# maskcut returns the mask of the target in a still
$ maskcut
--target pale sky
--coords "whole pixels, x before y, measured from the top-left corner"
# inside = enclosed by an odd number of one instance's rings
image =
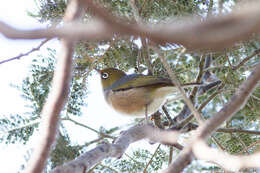
[[[0,102],[1,107],[0,114],[0,119],[11,114],[20,113],[24,112],[24,100],[20,97],[20,93],[15,89],[10,87],[10,83],[17,84],[17,85],[21,84],[22,79],[26,76],[28,69],[27,68],[32,58],[36,55],[35,53],[31,55],[20,60],[9,62],[5,64],[0,65],[0,79],[1,77],[0,93],[1,97]],[[37,21],[31,18],[26,15],[26,10],[33,8],[33,0],[19,1],[12,0],[8,0],[1,3],[0,10],[0,20],[5,22],[13,26],[20,28],[25,28],[42,27]],[[7,146],[3,144],[0,144],[0,154],[1,172],[6,172],[15,173],[19,170],[21,165],[25,162],[24,157],[26,154],[26,149],[22,144],[10,145]],[[5,39],[0,33],[0,46],[1,50],[0,57],[0,61],[16,56],[23,52],[30,50],[32,47],[37,46],[39,41],[11,40]]]
[[[25,106],[27,102],[20,97],[21,93],[14,88],[10,88],[10,83],[20,85],[22,81],[28,74],[28,68],[32,59],[37,57],[37,55],[46,53],[46,49],[47,47],[59,49],[59,42],[56,40],[52,40],[42,47],[41,50],[19,60],[17,60],[0,65],[0,79],[1,77],[0,93],[1,97],[0,102],[1,107],[0,112],[0,119],[11,114],[19,114],[23,115],[26,109]],[[133,118],[120,115],[114,112],[105,102],[102,95],[102,92],[98,75],[97,74],[89,79],[89,93],[86,101],[89,105],[83,109],[83,115],[80,117],[75,117],[74,119],[91,127],[98,130],[101,125],[106,128],[110,128],[116,126],[123,126],[130,123],[133,119]],[[27,17],[26,9],[32,11],[35,9],[34,0],[9,0],[1,2],[0,11],[0,20],[21,29],[29,29],[43,27],[45,26],[39,23],[34,19],[28,16]],[[25,156],[28,156],[27,153],[34,145],[37,141],[36,137],[40,135],[34,134],[26,146],[19,144],[6,145],[0,143],[0,154],[1,172],[16,173],[25,162]],[[41,40],[35,40],[31,41],[25,40],[9,40],[5,38],[0,34],[0,61],[16,56],[38,46]],[[97,135],[93,132],[79,126],[77,126],[70,122],[65,122],[65,126],[69,129],[68,133],[74,135],[70,135],[71,139],[74,143],[83,144],[91,139],[95,139]],[[158,145],[158,144],[151,145],[145,140],[130,145],[132,146],[128,148],[127,152],[131,152],[135,147],[149,149],[152,153]],[[1,134],[1,126],[0,128],[0,136]]]
[[[45,53],[47,47],[59,49],[59,43],[57,40],[53,40],[41,48],[41,50],[34,53],[19,60],[13,61],[0,65],[0,79],[1,77],[0,93],[1,97],[0,102],[1,107],[0,114],[0,119],[11,114],[18,114],[22,115],[25,111],[26,102],[20,97],[21,93],[17,89],[10,87],[10,84],[20,85],[22,81],[28,74],[28,68],[32,59],[37,57],[37,55]],[[79,121],[96,129],[102,126],[106,128],[114,127],[116,125],[122,126],[122,125],[130,123],[133,118],[123,116],[116,113],[105,104],[102,94],[100,83],[98,76],[94,75],[89,81],[89,87],[90,93],[86,101],[88,102],[88,107],[84,109],[83,116],[76,118]],[[26,10],[33,10],[35,7],[34,0],[19,1],[15,0],[9,0],[1,2],[0,11],[0,20],[5,22],[12,26],[22,29],[29,29],[43,27],[45,26],[39,23],[34,19],[28,16],[27,15]],[[1,172],[15,173],[19,170],[22,163],[25,163],[25,159],[26,153],[33,145],[36,141],[33,136],[27,146],[20,144],[11,144],[7,146],[4,144],[0,144],[0,154]],[[35,40],[31,41],[25,40],[11,40],[4,38],[0,33],[0,46],[1,50],[0,57],[0,61],[16,56],[38,46],[41,40]],[[84,128],[77,126],[70,122],[66,122],[65,124],[71,134],[71,140],[77,143],[82,144],[96,137],[96,134]],[[151,148],[157,147],[157,145],[153,145]],[[144,144],[138,142],[140,146]]]

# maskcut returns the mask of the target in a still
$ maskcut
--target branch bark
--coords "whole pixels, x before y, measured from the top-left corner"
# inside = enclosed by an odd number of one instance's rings
[[[250,39],[253,35],[260,34],[260,2],[250,3],[226,16],[215,17],[211,17],[203,21],[195,19],[183,19],[181,23],[175,23],[157,26],[138,24],[129,24],[129,21],[124,21],[110,14],[104,9],[97,6],[90,0],[85,0],[84,4],[94,11],[102,20],[95,20],[86,24],[74,23],[65,24],[63,27],[56,28],[29,30],[18,30],[11,27],[0,21],[0,32],[9,38],[16,39],[27,39],[52,38],[56,37],[63,38],[62,42],[63,48],[59,58],[53,81],[53,88],[44,107],[41,115],[43,119],[40,130],[42,134],[40,140],[39,147],[30,160],[27,172],[42,172],[52,144],[54,140],[59,118],[58,116],[67,97],[72,61],[73,41],[86,39],[90,40],[94,40],[110,38],[115,34],[139,36],[143,38],[147,38],[158,44],[172,43],[181,44],[190,49],[205,49],[218,50],[231,46],[238,41]],[[176,139],[169,135],[156,133],[147,132],[142,128],[137,134],[135,130],[130,134],[126,132],[113,144],[104,144],[86,153],[77,159],[68,163],[61,167],[54,170],[66,172],[66,170],[75,172],[80,171],[85,171],[90,168],[94,164],[107,157],[119,157],[125,150],[130,143],[148,136],[153,139],[156,139],[163,143],[167,143],[169,139]],[[194,137],[190,140],[191,144],[200,139],[204,139],[210,135],[219,125],[229,118],[241,108],[252,92],[260,78],[260,64],[257,64],[255,69],[248,78],[237,91],[232,98],[220,111],[198,128]],[[176,161],[170,165],[166,172],[179,172],[183,170],[192,159],[193,147],[189,145],[183,149],[183,150]],[[71,0],[71,5],[69,5],[64,20],[70,21],[76,18],[80,12],[75,4],[82,0]],[[199,115],[190,103],[190,107],[193,111],[199,120]],[[183,93],[182,93],[187,102],[189,102]]]
[[[244,168],[260,168],[260,152],[247,156],[235,156],[231,155],[219,150],[208,147],[202,140],[195,142],[192,148],[193,148],[193,152],[195,156],[199,159],[206,160],[210,162],[212,162],[218,165],[228,171],[239,172],[239,170],[243,169]]]
[[[108,143],[99,145],[95,148],[83,154],[79,157],[72,161],[68,162],[61,166],[57,167],[50,172],[53,173],[72,173],[70,172],[76,173],[80,173],[85,172],[92,168],[95,165],[100,162],[104,159],[109,157],[113,157],[120,158],[125,151],[131,143],[135,142],[142,139],[147,138],[151,140],[166,144],[175,144],[177,140],[178,134],[177,132],[169,131],[164,131],[157,128],[152,127],[145,124],[139,124],[121,133],[119,137],[118,137],[112,145]]]
[[[26,172],[31,173],[39,173],[43,171],[44,167],[52,146],[53,142],[55,141],[56,133],[59,121],[59,114],[63,107],[68,95],[71,72],[72,57],[74,44],[73,42],[62,39],[61,42],[62,46],[60,54],[58,57],[56,71],[55,71],[52,83],[52,89],[45,104],[41,113],[42,121],[40,124],[39,137],[39,141],[28,163]],[[79,2],[78,0],[72,0],[69,4],[64,17],[64,20],[68,22],[68,21],[73,20],[79,17],[79,13],[81,12]]]
[[[16,39],[33,39],[46,38],[61,37],[73,40],[94,40],[110,38],[113,34],[130,35],[138,36],[148,38],[155,43],[160,44],[172,43],[184,45],[188,49],[220,50],[231,46],[238,41],[247,40],[260,33],[260,2],[256,1],[257,2],[248,3],[237,9],[228,15],[217,17],[210,17],[203,21],[196,19],[184,19],[180,22],[176,23],[159,24],[155,26],[154,25],[134,24],[129,24],[129,21],[123,20],[111,15],[106,9],[98,7],[90,0],[85,0],[84,4],[94,11],[93,12],[99,17],[104,21],[95,20],[95,21],[84,24],[75,23],[54,29],[19,30],[11,27],[0,21],[0,32],[9,38]]]

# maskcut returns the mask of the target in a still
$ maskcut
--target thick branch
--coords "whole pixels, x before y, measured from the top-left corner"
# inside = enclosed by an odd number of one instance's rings
[[[195,20],[186,19],[186,20],[177,24],[169,24],[157,27],[153,27],[153,29],[145,29],[151,27],[143,26],[129,25],[112,15],[105,9],[101,8],[94,4],[92,0],[85,0],[87,6],[91,8],[95,14],[104,20],[108,24],[112,25],[118,32],[128,34],[136,34],[142,37],[146,37],[159,44],[172,43],[182,44],[186,47],[195,49],[197,48],[212,49],[213,47],[217,49],[221,48],[222,49],[231,44],[247,37],[251,37],[251,33],[259,33],[260,23],[259,14],[260,16],[260,3],[258,2],[245,5],[237,10],[235,10],[232,14],[216,18],[210,16],[207,21],[201,22],[201,19]]]
[[[208,147],[204,142],[200,140],[194,143],[192,149],[193,147],[193,152],[195,156],[199,159],[200,159],[215,163],[226,170],[229,171],[237,172],[243,168],[260,168],[260,152],[247,156],[236,156],[230,155],[222,151]]]
[[[127,130],[120,134],[120,135],[117,139],[112,145],[108,143],[99,145],[95,148],[85,153],[71,162],[68,162],[63,165],[58,167],[51,171],[51,173],[72,173],[70,172],[76,173],[80,173],[85,172],[98,163],[104,159],[109,157],[113,157],[120,158],[130,144],[139,140],[146,138],[148,138],[153,141],[157,141],[161,143],[168,144],[175,144],[177,140],[178,134],[177,132],[169,131],[163,131],[144,124],[143,125],[139,124]]]
[[[73,48],[74,43],[66,40],[61,40],[62,46],[60,55],[58,57],[57,63],[57,67],[53,77],[52,85],[52,89],[45,104],[41,113],[42,121],[40,125],[40,131],[39,140],[38,144],[35,149],[32,156],[29,161],[26,172],[31,173],[39,173],[43,171],[44,167],[50,151],[51,150],[51,146],[55,140],[59,119],[59,115],[68,96],[70,78],[71,74],[71,69]],[[65,15],[64,19],[68,21],[76,18],[81,10],[79,10],[79,2],[76,0],[72,0],[69,5]]]
[[[130,21],[121,20],[116,17],[111,15],[108,11],[93,4],[92,0],[84,1],[89,8],[93,10],[96,15],[103,19],[106,22],[94,21],[85,25],[76,23],[62,27],[58,29],[40,29],[28,31],[15,29],[1,22],[0,23],[0,32],[4,34],[6,37],[16,39],[34,39],[45,38],[62,37],[77,40],[93,40],[110,38],[114,34],[131,35],[145,37],[158,44],[173,43],[180,44],[190,49],[204,49],[219,50],[231,46],[236,42],[243,40],[247,40],[251,38],[253,34],[260,34],[260,2],[248,3],[242,7],[225,16],[215,17],[210,17],[206,20],[188,19],[183,19],[182,22],[176,23],[170,23],[158,25],[129,24]]]
[[[64,26],[58,28],[36,29],[30,30],[26,30],[16,29],[0,21],[0,32],[5,36],[8,38],[13,39],[33,39],[50,38],[54,38],[56,37],[61,38],[65,38],[71,40],[92,40],[107,39],[111,37],[112,37],[114,32],[103,22],[96,20],[89,22],[86,24],[82,24],[78,22],[71,22],[68,24],[64,24]]]

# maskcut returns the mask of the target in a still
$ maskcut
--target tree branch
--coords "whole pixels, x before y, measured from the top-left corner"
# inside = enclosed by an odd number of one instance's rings
[[[131,143],[135,142],[142,139],[147,138],[151,140],[166,144],[175,144],[177,140],[178,134],[177,132],[169,131],[164,131],[150,126],[145,124],[139,124],[133,127],[132,127],[126,131],[122,132],[118,138],[117,138],[113,144],[108,143],[99,145],[95,148],[83,154],[79,157],[72,161],[68,162],[61,166],[57,167],[50,172],[53,173],[72,173],[70,172],[76,173],[80,173],[85,172],[98,163],[104,159],[110,157],[114,157],[118,158],[122,156],[122,155]]]
[[[245,152],[246,152],[253,147],[254,147],[259,144],[260,144],[260,140],[257,141],[251,144],[247,147],[243,149],[240,153],[241,154]]]
[[[214,115],[201,126],[197,129],[195,134],[193,138],[190,141],[189,139],[190,145],[186,146],[183,150],[173,164],[172,164],[163,172],[166,173],[175,173],[180,172],[190,163],[192,156],[192,149],[193,143],[199,140],[204,139],[210,135],[214,130],[226,120],[241,109],[242,108],[252,92],[257,85],[259,80],[260,80],[260,62],[251,73],[247,80],[243,82],[232,97],[230,101],[224,105],[224,106],[219,112]]]
[[[215,132],[228,133],[242,133],[254,135],[260,135],[260,131],[254,130],[237,129],[233,128],[219,128],[215,130],[217,131]],[[185,128],[188,128],[188,131],[197,129],[198,127],[198,125],[193,123],[189,123],[185,126],[188,126]],[[171,128],[171,130],[180,130],[180,128],[177,128],[178,126],[175,128]]]
[[[98,131],[93,128],[90,127],[86,125],[81,123],[74,120],[69,117],[65,117],[67,118],[63,118],[62,120],[65,120],[73,122],[75,124],[88,129],[98,134],[103,137],[114,139],[116,138],[112,136]]]
[[[200,114],[199,113],[195,108],[192,102],[186,95],[180,84],[177,79],[175,75],[172,71],[168,63],[165,58],[161,54],[160,56],[160,52],[158,52],[159,54],[159,58],[160,58],[162,63],[166,69],[171,79],[171,80],[175,86],[176,86],[180,93],[181,93],[182,97],[187,105],[194,115],[199,123],[201,124],[203,121]]]
[[[219,128],[215,131],[217,132],[230,133],[243,133],[255,135],[260,135],[260,131],[252,130],[237,129],[231,128]]]
[[[154,157],[159,149],[161,145],[162,144],[159,144],[154,152],[152,156],[146,165],[143,171],[143,173],[147,173],[147,170],[150,164],[151,164]]]
[[[259,54],[260,54],[260,49],[256,49],[258,50],[255,50],[252,54],[245,58],[238,64],[236,66],[232,66],[232,68],[233,70],[237,70],[238,69],[242,66],[248,61],[255,56]]]
[[[199,159],[200,159],[212,162],[217,164],[221,167],[228,171],[238,172],[240,170],[244,168],[260,168],[260,163],[259,165],[260,159],[260,152],[247,156],[236,156],[230,155],[222,151],[208,147],[202,140],[200,140],[196,142],[192,145],[194,155]]]
[[[46,38],[61,37],[73,40],[94,40],[110,38],[113,34],[130,35],[144,37],[148,38],[155,43],[160,44],[172,43],[184,45],[186,48],[193,49],[203,49],[220,50],[231,46],[236,42],[252,38],[253,34],[260,34],[260,21],[259,17],[260,13],[260,2],[248,3],[233,11],[231,14],[218,17],[210,17],[202,21],[199,19],[184,19],[178,23],[171,23],[154,25],[134,24],[129,24],[131,21],[122,20],[110,14],[106,9],[98,7],[90,0],[85,0],[84,4],[95,13],[98,17],[102,18],[103,22],[95,20],[95,21],[84,24],[73,23],[59,28],[29,30],[19,30],[11,27],[0,21],[0,32],[9,38],[18,39],[33,39]]]
[[[31,173],[39,173],[43,171],[45,164],[51,149],[52,144],[55,140],[59,119],[59,115],[68,96],[69,87],[71,72],[72,57],[73,51],[74,43],[63,39],[61,41],[62,47],[60,55],[58,56],[56,72],[55,70],[52,83],[52,89],[45,104],[41,113],[42,121],[40,124],[40,130],[39,141],[31,157],[27,166],[26,172]],[[65,21],[69,21],[74,19],[78,17],[81,12],[80,8],[79,1],[75,0],[71,0],[69,4],[66,11],[64,19]]]
[[[27,56],[33,52],[40,50],[41,47],[51,39],[46,39],[42,41],[37,47],[33,48],[29,51],[25,53],[21,53],[21,54],[12,58],[7,59],[2,61],[0,61],[0,64],[3,64],[10,61],[17,60],[25,56]]]

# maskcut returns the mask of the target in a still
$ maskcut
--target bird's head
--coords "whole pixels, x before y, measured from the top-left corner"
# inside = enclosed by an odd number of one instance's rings
[[[111,85],[122,77],[126,75],[126,73],[120,70],[113,68],[108,68],[101,70],[97,70],[99,73],[101,78],[101,82],[103,89],[104,89],[111,86]]]

